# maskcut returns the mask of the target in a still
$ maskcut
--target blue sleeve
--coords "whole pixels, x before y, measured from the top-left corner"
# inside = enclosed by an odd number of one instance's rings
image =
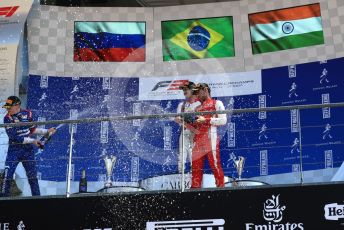
[[[19,143],[23,143],[24,141],[24,136],[19,136],[18,131],[19,129],[16,127],[6,127],[6,132],[11,142],[12,141]],[[12,123],[11,119],[7,117],[5,117],[4,120],[4,124],[7,124]]]

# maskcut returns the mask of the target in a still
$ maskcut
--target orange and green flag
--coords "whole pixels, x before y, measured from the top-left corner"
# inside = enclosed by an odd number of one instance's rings
[[[220,17],[216,18],[193,19],[173,21],[166,21],[162,22],[163,55],[163,61],[196,59],[211,58],[218,58],[231,57],[235,56],[234,42],[233,21],[233,17]]]
[[[320,4],[312,4],[303,6],[260,13],[257,13],[249,15],[249,19],[252,45],[253,54],[258,54],[283,50],[306,47],[324,44],[324,35],[323,31]]]

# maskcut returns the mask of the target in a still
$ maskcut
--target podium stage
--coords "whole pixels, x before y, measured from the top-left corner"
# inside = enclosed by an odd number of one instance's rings
[[[0,203],[0,213],[1,229],[16,229],[20,222],[24,224],[27,229],[143,229],[151,230],[156,229],[208,229],[244,229],[248,230],[263,229],[269,230],[276,229],[292,230],[303,229],[315,230],[320,229],[336,230],[342,228],[344,222],[343,201],[344,183],[330,183],[332,184],[298,185],[279,187],[270,186],[196,190],[188,190],[182,193],[176,191],[144,192],[133,192],[110,194],[99,193],[74,195],[69,198],[62,196],[40,197],[9,199],[3,199]]]

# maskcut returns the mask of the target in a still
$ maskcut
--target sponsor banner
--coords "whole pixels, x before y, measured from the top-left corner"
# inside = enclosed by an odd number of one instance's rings
[[[172,127],[170,126],[165,126],[164,129],[164,150],[171,150],[172,148]]]
[[[0,45],[13,44],[18,44],[20,39],[24,24],[31,7],[33,0],[2,0],[0,3],[0,29],[1,33],[0,38]],[[3,57],[5,56],[0,56]]]
[[[299,132],[300,126],[299,121],[300,123],[299,114],[299,110],[297,109],[292,109],[294,110],[290,110],[291,126],[290,124],[291,129],[291,133]]]
[[[288,66],[289,78],[295,78],[296,76],[297,71],[296,73],[297,70],[296,69],[296,65],[290,65],[292,66]]]
[[[227,124],[218,128],[221,163],[227,176],[233,176],[233,166],[229,152],[246,158],[243,178],[248,178],[294,172],[325,169],[324,168],[338,168],[344,159],[342,148],[344,127],[340,124],[344,123],[344,108],[331,108],[331,110],[320,109],[236,114],[228,115]],[[178,171],[179,138],[181,130],[179,125],[171,119],[158,118],[160,119],[146,119],[111,122],[107,125],[98,123],[78,124],[74,138],[73,152],[80,158],[75,161],[75,178],[78,182],[82,169],[87,169],[88,181],[97,181],[100,174],[104,174],[104,167],[95,156],[101,155],[103,148],[116,155],[118,161],[114,170],[113,180],[127,182],[135,180],[143,180],[158,175],[174,174]],[[47,120],[79,119],[113,116],[124,116],[175,113],[179,104],[183,101],[178,99],[164,100],[140,100],[139,88],[145,86],[150,92],[161,79],[157,78],[119,78],[34,76],[30,75],[29,83],[28,107],[33,110],[34,118],[43,117]],[[216,98],[222,101],[227,110],[243,108],[267,108],[275,106],[281,106],[283,101],[290,101],[292,105],[305,103],[289,100],[290,85],[294,82],[300,87],[295,94],[304,96],[308,102],[314,104],[344,102],[342,90],[344,84],[339,73],[344,62],[344,58],[330,60],[325,65],[318,62],[277,68],[262,71],[262,92],[258,94],[235,96],[222,96]],[[42,173],[42,180],[55,181],[64,181],[65,165],[63,160],[53,161],[49,159],[65,159],[69,142],[69,125],[63,125],[40,156],[37,169]],[[270,184],[290,183],[290,178],[283,176],[269,180]],[[209,81],[222,81],[222,78],[207,78],[207,74],[194,82]],[[327,174],[317,174],[316,181],[328,181],[331,176]],[[178,84],[174,84],[171,91],[181,93],[177,88],[186,78],[179,77]],[[319,81],[325,67],[327,71],[327,80]],[[205,173],[211,172],[209,165],[205,163]],[[132,156],[136,156],[140,159],[132,163]],[[313,177],[306,177],[304,182],[309,182]],[[190,172],[190,166],[187,162],[186,172]],[[301,152],[304,165],[300,165]],[[227,74],[225,79],[234,79]],[[332,156],[329,151],[325,155],[326,150],[332,150]],[[217,90],[212,88],[213,96]],[[164,93],[158,86],[157,91]],[[302,134],[300,139],[300,129]]]
[[[276,195],[272,195],[272,197],[266,200],[263,205],[263,219],[267,222],[259,224],[250,223],[246,223],[246,230],[265,229],[288,229],[298,230],[296,229],[303,230],[304,228],[304,224],[302,223],[292,223],[283,221],[283,218],[284,212],[287,208],[285,204],[280,203],[280,194]]]
[[[268,175],[268,151],[266,150],[261,150],[260,153],[260,175]]]
[[[225,220],[223,219],[203,219],[201,220],[191,220],[173,221],[169,221],[151,222],[147,222],[146,226],[146,230],[171,229],[200,229],[204,228],[209,229],[214,229],[223,230],[224,228]]]
[[[76,109],[71,109],[70,111],[70,115],[69,119],[71,120],[75,120],[78,119],[78,110]],[[69,127],[69,133],[71,133],[72,132],[72,128],[73,126],[73,133],[76,133],[77,131],[77,124],[70,124]]]
[[[331,118],[331,112],[330,108],[327,107],[322,109],[323,115],[323,119]],[[330,102],[330,94],[328,93],[326,94],[322,94],[322,104],[329,104]]]
[[[135,156],[131,158],[131,181],[134,182],[140,181],[139,180],[139,162],[140,158],[136,156]]]
[[[333,154],[332,150],[326,150],[324,151],[325,163],[325,168],[333,168]]]
[[[258,100],[259,104],[259,108],[266,108],[266,95],[259,95]],[[267,114],[266,111],[261,111],[263,112],[259,112],[259,119],[265,119],[267,118]]]
[[[108,121],[102,121],[101,124],[100,140],[100,144],[101,143],[103,144],[108,143],[109,123]]]
[[[3,124],[3,119],[7,112],[6,110],[1,107],[5,102],[8,96],[15,94],[15,84],[16,86],[15,79],[16,63],[17,49],[17,45],[3,45],[2,46],[0,42],[0,105],[0,124]],[[4,164],[6,156],[8,139],[4,128],[0,128],[0,168],[4,168]],[[0,30],[1,32],[1,25]],[[0,38],[1,41],[1,35]]]
[[[133,103],[133,114],[134,116],[141,115],[142,105],[141,103]],[[139,127],[141,125],[140,120],[141,119],[137,119],[133,120],[133,126],[137,126]]]
[[[4,103],[8,96],[14,94],[15,88],[15,77],[16,63],[17,49],[17,45],[5,45],[1,46],[0,44],[0,101],[1,105]]]
[[[32,4],[33,0],[2,0],[0,3],[0,74],[0,105],[2,105],[8,96],[18,94],[16,87],[16,66],[18,46],[26,19]],[[8,138],[5,132],[5,130],[0,128],[0,168],[3,168],[5,160],[7,149]],[[0,108],[0,124],[3,123],[3,118],[6,112],[4,109]],[[24,175],[25,175],[21,172],[19,173]]]
[[[233,147],[231,148],[235,147],[236,140],[235,137],[235,123],[229,122],[228,125],[228,142],[227,140],[228,144],[228,147]]]
[[[328,230],[342,229],[344,214],[344,205],[342,195],[344,191],[344,184],[274,187],[259,189],[239,189],[229,190],[225,189],[201,191],[179,192],[121,194],[111,195],[95,195],[63,197],[44,197],[37,199],[1,200],[0,205],[0,229],[33,229],[38,230],[85,229],[114,229],[161,230],[171,229],[178,230],[226,230],[230,229],[245,230],[313,230],[317,229]]]
[[[103,80],[102,86],[103,90],[107,90],[111,89],[111,78],[107,77],[104,77]]]
[[[332,203],[333,204],[329,204],[325,205],[324,209],[325,211],[325,219],[328,220],[338,221],[340,219],[344,219],[344,204]]]
[[[183,92],[178,88],[186,82],[191,81],[197,83],[207,83],[211,89],[211,96],[216,97],[234,96],[245,95],[258,94],[262,92],[262,88],[261,71],[251,71],[253,72],[221,74],[209,74],[205,76],[192,75],[188,76],[168,77],[141,78],[139,84],[139,100],[162,100],[183,99],[184,97]]]

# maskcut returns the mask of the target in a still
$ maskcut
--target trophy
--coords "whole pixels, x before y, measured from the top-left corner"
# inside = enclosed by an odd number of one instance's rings
[[[237,160],[235,157],[234,161],[233,159],[234,165],[237,171],[238,176],[238,180],[241,180],[241,178],[244,166],[245,160],[246,159],[242,156],[239,156]]]
[[[116,161],[116,157],[112,155],[110,156],[104,155],[103,159],[105,163],[106,173],[106,177],[105,188],[110,188],[112,185],[112,174],[114,166]]]
[[[238,176],[238,180],[241,180],[241,178],[243,171],[245,161],[245,157],[242,156],[236,157],[237,156],[233,153],[231,153],[230,156],[230,160],[234,161],[233,162],[233,164],[236,169]]]

